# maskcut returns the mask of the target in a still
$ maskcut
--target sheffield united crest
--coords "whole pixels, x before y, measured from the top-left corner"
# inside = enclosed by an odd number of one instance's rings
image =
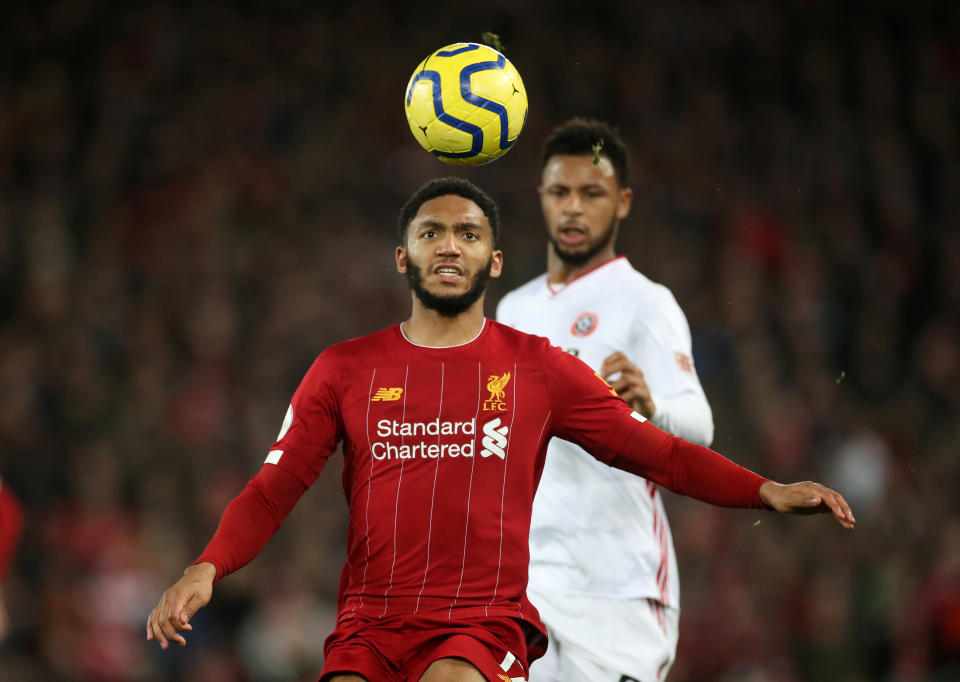
[[[584,312],[579,315],[573,323],[571,328],[571,332],[574,336],[583,337],[587,336],[595,331],[598,323],[598,318],[596,314],[592,312]]]

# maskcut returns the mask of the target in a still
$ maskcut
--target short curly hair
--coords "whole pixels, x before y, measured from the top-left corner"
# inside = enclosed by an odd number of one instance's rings
[[[491,227],[494,249],[498,245],[500,228],[499,210],[495,201],[486,193],[473,183],[463,178],[450,176],[433,179],[422,186],[409,198],[402,208],[399,215],[399,242],[402,246],[406,241],[407,231],[410,224],[422,205],[430,200],[441,196],[454,195],[462,197],[474,202],[485,215]]]
[[[551,158],[558,155],[580,156],[595,154],[595,145],[600,144],[599,154],[608,158],[613,166],[618,183],[622,187],[627,187],[629,179],[630,161],[627,147],[620,135],[618,130],[607,123],[599,120],[576,117],[569,120],[553,129],[543,144],[541,162],[541,171],[545,168]]]

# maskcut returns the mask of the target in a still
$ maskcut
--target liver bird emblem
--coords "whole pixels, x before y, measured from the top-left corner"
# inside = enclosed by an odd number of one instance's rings
[[[502,401],[504,397],[505,393],[504,389],[511,377],[511,373],[507,372],[501,376],[493,375],[489,376],[486,389],[490,392],[490,401]]]

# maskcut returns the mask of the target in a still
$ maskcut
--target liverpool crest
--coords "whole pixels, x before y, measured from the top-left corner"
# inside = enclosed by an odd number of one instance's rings
[[[489,392],[490,396],[483,404],[483,411],[506,411],[506,405],[504,401],[505,393],[505,388],[511,377],[511,373],[507,372],[500,376],[494,375],[489,376],[486,388]]]

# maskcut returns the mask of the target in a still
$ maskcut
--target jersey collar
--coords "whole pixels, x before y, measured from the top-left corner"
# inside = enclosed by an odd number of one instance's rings
[[[618,261],[626,259],[626,255],[621,254],[601,263],[586,271],[578,275],[562,285],[555,286],[550,283],[548,273],[545,279],[545,283],[552,296],[556,296],[575,282],[598,270]]]
[[[422,345],[414,342],[407,337],[403,330],[402,324],[396,324],[396,328],[401,338],[408,344],[418,348],[433,350],[441,350],[461,348],[469,345],[475,342],[481,337],[488,326],[486,317],[484,317],[482,327],[473,338],[463,343],[452,346],[438,346],[440,347]]]

